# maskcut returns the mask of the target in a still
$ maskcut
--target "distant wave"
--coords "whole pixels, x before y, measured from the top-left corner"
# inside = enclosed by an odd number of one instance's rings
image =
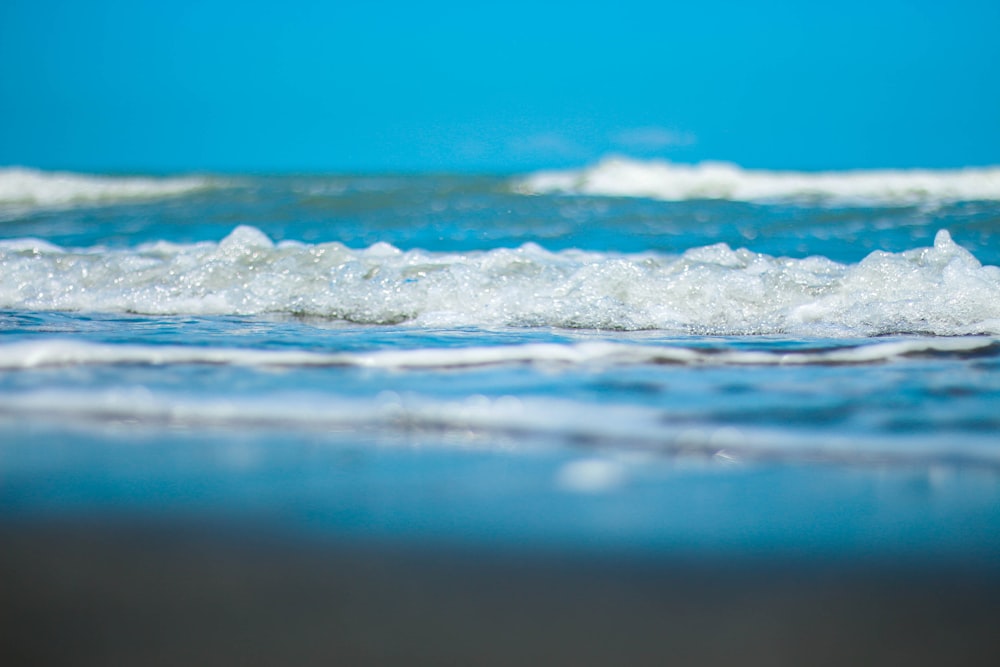
[[[203,177],[173,177],[165,178],[100,176],[67,172],[49,172],[21,167],[0,167],[0,205],[8,205],[38,207],[59,207],[77,204],[104,203],[142,199],[153,199],[180,195],[211,186],[211,180]]]
[[[462,253],[401,250],[383,242],[357,251],[339,243],[309,244],[288,241],[275,244],[257,228],[240,226],[219,243],[176,244],[160,242],[129,249],[88,248],[68,250],[31,237],[0,242],[0,309],[47,311],[126,312],[150,314],[239,315],[278,313],[370,324],[403,324],[443,327],[545,327],[622,330],[662,330],[690,334],[723,335],[785,334],[826,337],[907,334],[959,335],[1000,334],[1000,267],[985,266],[941,230],[933,246],[896,253],[877,251],[856,264],[841,264],[819,256],[800,259],[776,257],[718,244],[691,249],[680,255],[603,253],[572,250],[551,253],[536,245]]]
[[[592,166],[581,169],[537,172],[515,182],[516,191],[527,194],[561,193],[566,194],[651,198],[663,200],[722,199],[744,201],[799,200],[868,205],[898,205],[953,201],[1000,200],[1000,166],[949,170],[868,170],[813,172],[750,170],[726,162],[705,162],[695,165],[677,164],[660,160],[643,161],[617,157],[606,159]]]

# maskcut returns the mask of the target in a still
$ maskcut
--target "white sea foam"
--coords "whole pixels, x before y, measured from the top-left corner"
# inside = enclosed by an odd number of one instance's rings
[[[450,348],[385,349],[365,352],[331,353],[301,350],[277,350],[171,345],[110,344],[58,338],[0,343],[0,371],[90,365],[216,365],[262,367],[298,367],[343,366],[397,370],[452,369],[521,364],[546,366],[613,366],[638,364],[732,366],[857,365],[891,362],[930,355],[1000,354],[1000,338],[977,336],[950,338],[926,337],[809,349],[718,349],[693,345],[662,344],[658,345],[619,343],[605,341],[574,343],[541,343]]]
[[[400,323],[446,327],[550,327],[628,330],[652,329],[717,335],[784,334],[827,337],[917,333],[943,335],[1000,334],[1000,268],[984,265],[941,230],[933,246],[899,253],[875,252],[857,264],[844,265],[821,257],[798,259],[774,257],[720,244],[696,248],[677,256],[650,254],[628,255],[579,251],[549,252],[531,243],[518,248],[464,253],[404,252],[383,242],[358,251],[337,243],[312,245],[286,241],[276,245],[256,228],[240,227],[220,242],[183,245],[162,242],[129,249],[63,249],[16,240],[0,242],[0,308],[16,310],[211,315],[283,313],[375,324]]]
[[[387,435],[450,433],[456,437],[434,440],[462,445],[462,438],[474,437],[477,448],[483,445],[482,435],[491,435],[487,442],[501,443],[504,450],[572,445],[585,438],[589,452],[605,452],[616,456],[611,466],[582,465],[563,471],[554,482],[567,490],[595,492],[626,481],[629,453],[645,452],[729,464],[765,459],[865,462],[929,463],[937,460],[975,462],[994,466],[1000,464],[1000,450],[994,446],[995,437],[967,434],[957,443],[952,434],[846,436],[822,431],[691,424],[690,420],[674,420],[669,413],[654,407],[604,402],[585,403],[557,398],[503,396],[450,399],[387,392],[372,400],[299,392],[270,393],[265,396],[203,396],[154,390],[142,387],[121,387],[102,390],[34,390],[0,394],[0,419],[42,418],[59,423],[134,428],[170,426],[192,428],[319,430],[328,435],[342,432]]]
[[[142,199],[153,199],[180,195],[211,186],[211,180],[201,177],[179,177],[165,178],[100,176],[66,172],[48,172],[22,167],[0,168],[0,205],[9,205],[35,207],[61,207],[78,204],[105,203]]]
[[[556,193],[608,196],[641,197],[673,201],[695,199],[723,199],[745,201],[790,200],[824,201],[873,205],[891,205],[954,201],[1000,200],[1000,166],[949,170],[869,170],[814,172],[773,171],[744,169],[730,163],[706,162],[695,165],[677,164],[660,160],[643,161],[614,157],[582,169],[537,172],[518,181],[515,189],[526,194]]]

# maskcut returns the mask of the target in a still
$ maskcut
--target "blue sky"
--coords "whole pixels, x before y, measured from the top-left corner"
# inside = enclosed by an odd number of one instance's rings
[[[201,0],[168,2],[4,0],[0,3],[0,163],[84,170],[251,170],[394,170],[509,171],[584,164],[610,152],[683,161],[730,160],[747,167],[809,169],[889,167],[951,167],[1000,163],[1000,4],[994,0],[825,2],[556,2],[343,2]]]

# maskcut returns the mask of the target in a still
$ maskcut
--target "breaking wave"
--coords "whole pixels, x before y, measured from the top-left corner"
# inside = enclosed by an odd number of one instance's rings
[[[841,264],[820,256],[801,259],[776,257],[718,244],[695,248],[678,255],[646,253],[631,255],[573,250],[552,253],[536,245],[461,253],[402,250],[382,242],[358,251],[338,243],[308,244],[288,241],[276,244],[256,228],[240,226],[219,243],[175,244],[163,241],[127,249],[91,248],[65,249],[34,238],[0,241],[0,308],[14,310],[207,315],[252,315],[277,313],[369,324],[402,324],[442,327],[544,327],[621,330],[658,330],[717,335],[787,334],[826,337],[908,334],[959,335],[1000,334],[1000,268],[983,265],[942,230],[932,246],[895,253],[877,251],[855,264]]]

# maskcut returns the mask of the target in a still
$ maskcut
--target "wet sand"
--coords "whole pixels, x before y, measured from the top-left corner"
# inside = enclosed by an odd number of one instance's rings
[[[930,563],[858,562],[785,557],[771,560],[667,555],[640,557],[511,551],[500,553],[473,548],[318,539],[222,522],[141,522],[103,519],[97,521],[37,520],[0,523],[0,664],[9,665],[716,665],[1000,665],[1000,567],[954,560]]]

